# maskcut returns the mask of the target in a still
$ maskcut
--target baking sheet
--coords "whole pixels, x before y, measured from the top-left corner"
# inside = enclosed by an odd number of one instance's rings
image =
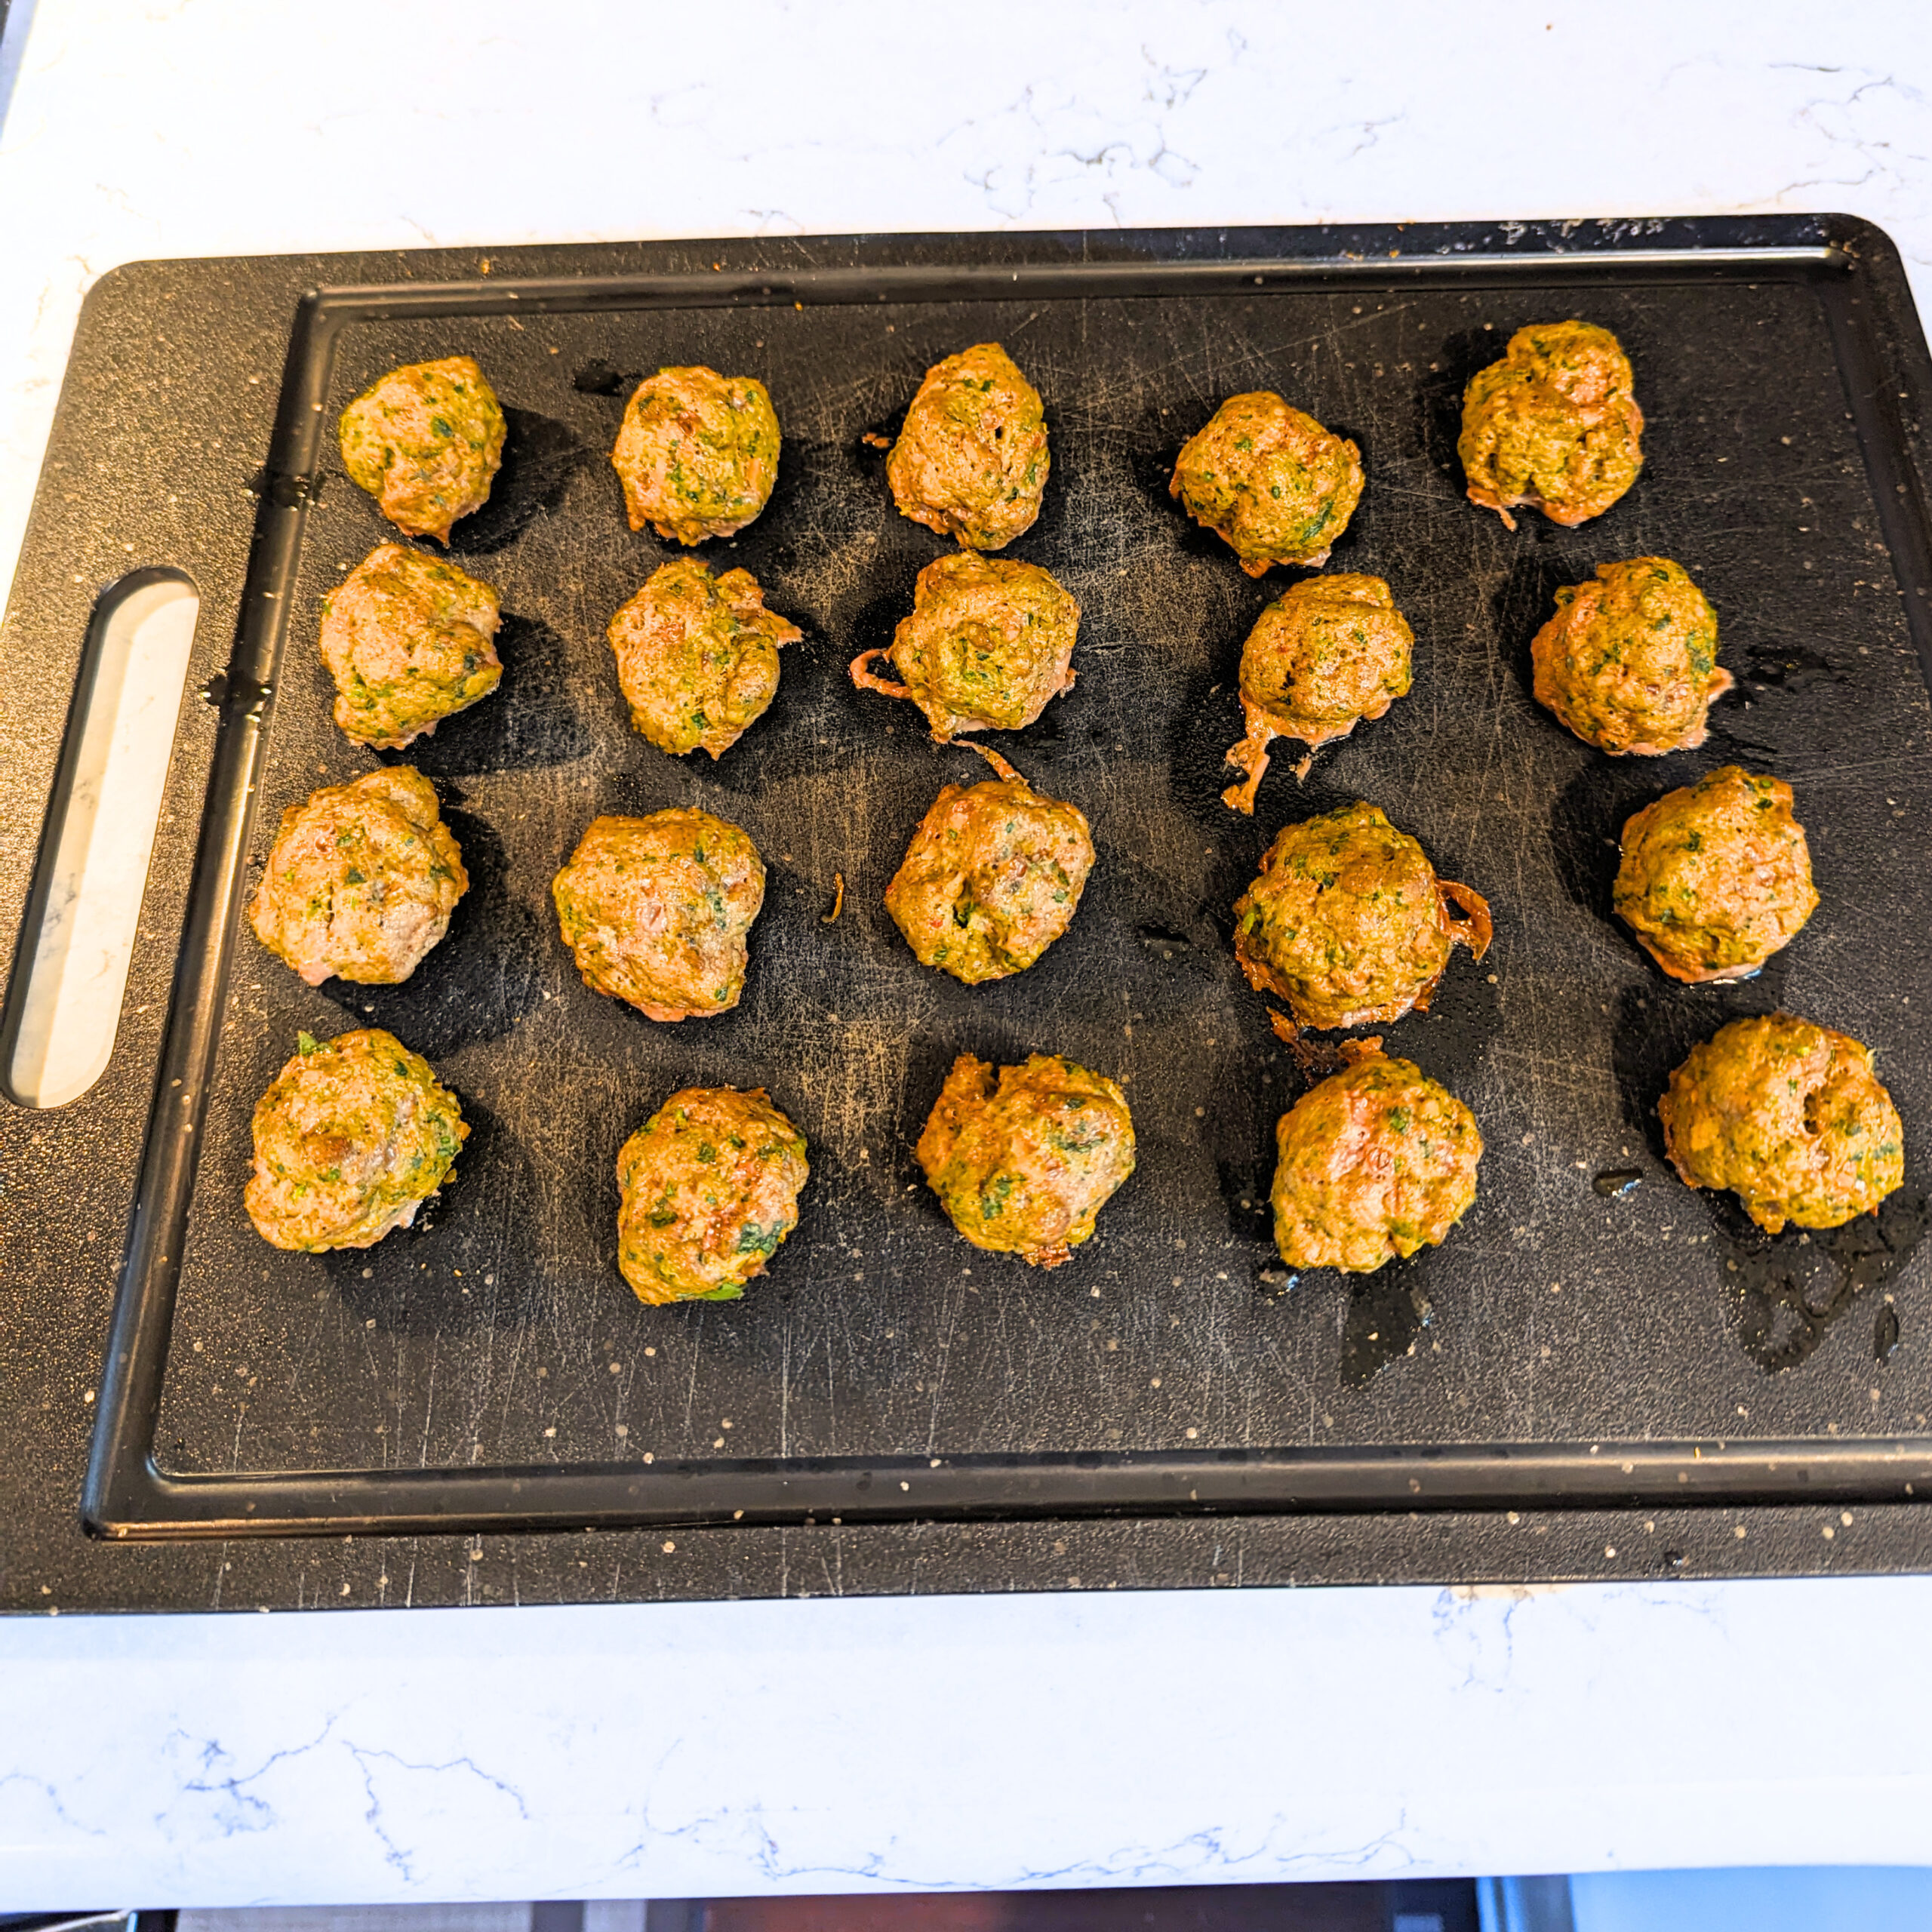
[[[1892,557],[1898,514],[1847,334],[1843,257],[1538,259],[1500,268],[1192,261],[974,273],[970,261],[752,286],[527,285],[337,297],[326,368],[298,342],[285,381],[283,426],[312,399],[322,419],[394,362],[466,349],[481,358],[510,414],[510,452],[491,506],[457,533],[453,554],[505,592],[503,688],[414,751],[442,790],[474,881],[450,937],[404,989],[305,989],[242,932],[226,972],[153,1436],[158,1468],[137,1511],[101,1509],[114,1484],[97,1460],[97,1519],[137,1535],[282,1527],[715,1519],[799,1522],[821,1511],[955,1517],[1604,1500],[1606,1444],[1634,1497],[1690,1477],[1707,1502],[1766,1495],[1767,1460],[1862,1495],[1910,1479],[1925,1398],[1909,1345],[1924,1312],[1922,1119],[1929,1072],[1911,1014],[1932,992],[1906,909],[1921,899],[1927,692]],[[929,361],[989,338],[1004,340],[1045,396],[1056,463],[1041,522],[1008,552],[1051,568],[1083,604],[1078,685],[1031,730],[994,740],[1035,783],[1088,811],[1101,857],[1073,929],[1026,976],[972,990],[916,966],[878,899],[939,784],[977,775],[973,753],[933,747],[913,710],[851,689],[845,663],[889,636],[938,540],[894,514],[876,451]],[[1229,909],[1280,823],[1360,795],[1380,804],[1496,909],[1497,943],[1479,968],[1459,954],[1432,1011],[1384,1031],[1474,1107],[1487,1140],[1478,1204],[1443,1248],[1364,1282],[1283,1279],[1265,1217],[1273,1118],[1300,1084],[1228,951]],[[1278,759],[1251,824],[1220,804],[1241,638],[1288,573],[1254,585],[1166,498],[1173,452],[1226,393],[1274,386],[1362,445],[1369,489],[1332,565],[1387,576],[1418,637],[1416,690],[1296,780]],[[788,441],[777,494],[757,525],[706,555],[753,570],[773,606],[805,628],[772,711],[721,763],[669,760],[628,731],[601,627],[670,547],[625,530],[607,449],[633,380],[672,359],[755,373],[771,385]],[[1725,1017],[1783,1004],[1871,1041],[1909,1124],[1909,1181],[1890,1215],[1830,1239],[1766,1244],[1664,1169],[1651,1107],[1672,1064]],[[249,1111],[297,1032],[389,1025],[457,1087],[476,1131],[429,1224],[357,1256],[287,1257],[262,1246],[239,1211]],[[743,1005],[703,1026],[657,1026],[583,988],[555,937],[547,880],[592,815],[697,803],[744,824],[772,867]],[[1072,1263],[1048,1275],[964,1247],[921,1183],[909,1147],[955,1051],[1060,1051],[1128,1080],[1142,1163]],[[1607,915],[1615,829],[1637,804],[1731,758],[1792,780],[1826,905],[1753,985],[1691,992],[1665,985]],[[641,1309],[614,1272],[616,1147],[672,1088],[690,1082],[766,1084],[808,1134],[815,1162],[799,1230],[740,1304]],[[1610,515],[1571,533],[1530,517],[1515,536],[1461,499],[1452,448],[1461,386],[1522,321],[1578,312],[1615,328],[1632,353],[1649,423],[1644,476]],[[1526,645],[1554,590],[1610,556],[1675,555],[1712,596],[1739,684],[1700,752],[1613,764],[1571,740],[1529,700]],[[251,587],[286,599],[252,826],[225,885],[238,904],[282,805],[373,761],[333,733],[314,642],[318,597],[387,531],[323,441],[319,464],[269,466]],[[1632,1165],[1641,1186],[1605,1201],[1592,1177]],[[229,717],[251,695],[240,656]]]

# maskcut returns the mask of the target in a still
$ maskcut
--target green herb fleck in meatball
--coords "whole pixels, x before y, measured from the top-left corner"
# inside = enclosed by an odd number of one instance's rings
[[[706,366],[664,368],[640,384],[628,403],[611,459],[622,484],[630,528],[637,531],[648,521],[662,538],[691,546],[711,537],[730,537],[749,524],[764,510],[776,482],[782,439],[768,391],[754,377],[723,377]]]
[[[765,870],[752,841],[740,828],[702,811],[672,808],[641,817],[603,816],[595,820],[552,884],[562,937],[591,989],[622,998],[654,1020],[672,1021],[723,1013],[738,1003],[747,965],[749,931],[763,903]]]
[[[1041,398],[1000,345],[983,343],[945,358],[927,371],[887,460],[888,481],[901,514],[975,550],[1000,549],[1032,527],[1039,512],[1051,462]]]
[[[1487,901],[1466,887],[1438,879],[1419,843],[1395,827],[1377,807],[1362,803],[1284,827],[1263,857],[1260,874],[1235,906],[1236,957],[1252,986],[1287,999],[1297,1024],[1314,1029],[1346,1028],[1395,1020],[1413,1009],[1424,1010],[1457,943],[1469,945],[1478,960],[1488,946],[1491,929]],[[1452,901],[1465,912],[1466,923],[1454,921],[1447,908]]]
[[[1358,448],[1272,392],[1257,392],[1230,397],[1180,451],[1169,489],[1191,516],[1228,542],[1247,574],[1260,577],[1272,565],[1321,566],[1349,523],[1364,486]]]
[[[762,1089],[690,1088],[675,1094],[624,1144],[616,1164],[620,1190],[618,1269],[642,1303],[662,1304],[688,1300],[737,1300],[797,1224],[798,1197],[809,1175],[804,1139]]]
[[[500,620],[498,593],[452,564],[401,546],[387,543],[376,549],[324,601],[320,654],[337,686],[334,721],[352,740],[376,748],[395,749],[432,733],[441,720],[472,705],[495,690],[503,672],[494,641]]]
[[[957,1058],[917,1145],[917,1158],[957,1230],[972,1244],[989,1251],[1016,1254],[1028,1263],[1051,1269],[1092,1235],[1098,1212],[1134,1170],[1135,1137],[1124,1096],[1116,1082],[1057,1056],[1031,1055],[1024,1066],[999,1069],[967,1054]]]
[[[803,636],[798,628],[764,608],[761,587],[746,570],[731,569],[714,578],[703,562],[687,558],[666,564],[614,616],[607,630],[634,728],[651,743],[675,755],[702,749],[718,758],[769,708],[780,681],[779,649]]]
[[[1035,721],[1052,697],[1072,687],[1076,675],[1069,667],[1080,617],[1079,606],[1045,570],[1034,565],[962,552],[940,558],[921,570],[916,581],[914,611],[899,624],[890,651],[867,651],[852,661],[851,675],[860,687],[916,703],[925,713],[937,741],[984,729],[1020,729]],[[869,670],[871,660],[886,655],[904,681],[896,685]]]
[[[1269,759],[1268,746],[1276,736],[1300,740],[1312,748],[1350,733],[1358,721],[1380,718],[1411,688],[1413,634],[1384,580],[1363,574],[1336,574],[1298,583],[1263,612],[1244,645],[1239,688],[1247,724],[1246,737],[1228,755],[1228,761],[1247,774],[1245,780],[1223,792],[1224,803],[1251,816]]]
[[[1515,528],[1512,509],[1538,507],[1553,521],[1571,528],[1605,512],[1629,490],[1641,468],[1642,414],[1633,397],[1632,366],[1615,336],[1597,325],[1572,320],[1524,328],[1512,337],[1503,358],[1480,371],[1466,386],[1458,447],[1471,501],[1497,511],[1508,528]]]
[[[460,355],[398,368],[363,392],[343,412],[339,426],[342,457],[351,479],[377,499],[384,515],[408,535],[429,537],[446,543],[454,522],[484,505],[500,465],[506,433],[505,420],[497,398],[474,358]]]
[[[250,910],[251,925],[260,940],[313,986],[334,975],[352,983],[389,984],[405,981],[447,932],[453,910],[469,884],[457,842],[441,818],[437,795],[431,783],[410,767],[382,767],[348,784],[322,788],[285,811]]]
[[[370,1247],[395,1227],[409,1226],[422,1201],[451,1177],[452,1164],[469,1131],[455,1096],[441,1087],[429,1064],[383,1029],[361,1028],[319,1044],[308,1035],[262,1097],[253,1118],[254,1167],[244,1195],[246,1209],[262,1238],[278,1248],[309,1252]]]
[[[1783,780],[1726,764],[1689,787],[1672,791],[1632,816],[1625,826],[1613,901],[1616,909],[1666,974],[1687,983],[1737,978],[1754,973],[1802,928],[1818,903],[1804,832],[1793,816],[1792,788]]]
[[[1361,1274],[1440,1242],[1475,1201],[1482,1140],[1470,1110],[1411,1062],[1383,1056],[1379,1038],[1343,1044],[1344,1069],[1319,1082],[1280,1117],[1277,1127],[1278,1164],[1272,1195],[1276,1241],[1281,1258],[1291,1269],[1331,1268]]]
[[[1697,747],[1705,740],[1709,703],[1731,686],[1731,674],[1717,666],[1718,623],[1712,607],[1682,567],[1666,558],[1644,557],[1598,565],[1595,581],[1558,589],[1555,612],[1532,640],[1534,696],[1578,737],[1611,755],[1655,755]]]
[[[1835,1228],[1876,1207],[1903,1181],[1903,1131],[1891,1097],[1872,1073],[1872,1052],[1856,1039],[1783,1013],[1734,1020],[1694,1050],[1673,1074],[1658,1106],[1670,1160],[1687,1186],[1734,1191],[1753,1221],[1775,1235],[1790,1220],[1807,1229]]]
[[[946,784],[915,832],[904,860],[886,891],[885,904],[921,964],[942,968],[968,986],[1009,976],[1032,966],[1070,924],[1095,857],[1088,820],[1076,806],[1037,794],[1010,764],[983,746],[974,746],[1000,776],[968,788]]]

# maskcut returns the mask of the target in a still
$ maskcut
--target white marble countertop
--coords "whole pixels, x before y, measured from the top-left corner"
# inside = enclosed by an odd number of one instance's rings
[[[1932,1696],[1932,1580],[1903,1580],[1463,1592],[1409,1589],[0,1623],[0,1906],[717,1894],[1226,1880],[1778,1862],[1932,1862],[1932,1780],[1919,1732]],[[1889,229],[1932,309],[1932,12],[1904,1],[1838,12],[1786,3],[1464,8],[1380,0],[1322,11],[1226,0],[986,5],[937,29],[897,0],[792,6],[341,0],[326,8],[235,0],[14,0],[0,72],[14,88],[0,137],[0,580],[11,575],[81,297],[108,268],[144,256],[719,234],[1847,210]]]

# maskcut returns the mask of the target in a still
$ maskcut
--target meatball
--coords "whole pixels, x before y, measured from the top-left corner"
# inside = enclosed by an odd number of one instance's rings
[[[1484,1145],[1470,1109],[1410,1061],[1384,1056],[1378,1038],[1343,1044],[1344,1069],[1318,1083],[1281,1117],[1277,1125],[1278,1164],[1272,1194],[1276,1242],[1284,1263],[1295,1270],[1328,1266],[1352,1273],[1373,1272],[1391,1259],[1407,1257],[1424,1245],[1438,1245],[1475,1199],[1477,1166]]]
[[[1468,887],[1438,879],[1419,843],[1395,827],[1377,807],[1362,802],[1284,828],[1263,859],[1260,875],[1235,906],[1236,958],[1253,988],[1285,998],[1299,1026],[1320,1029],[1393,1021],[1414,1008],[1425,1011],[1457,943],[1468,945],[1480,960],[1491,941],[1487,903]],[[1451,918],[1451,901],[1464,912],[1465,922]]]
[[[1008,976],[1032,965],[1070,924],[1095,857],[1088,820],[1076,806],[1037,794],[1008,763],[986,747],[974,745],[999,776],[968,788],[946,784],[914,835],[906,857],[885,893],[884,903],[921,964],[943,968],[968,986]]]
[[[1041,398],[999,344],[983,343],[946,358],[927,371],[886,462],[895,504],[903,515],[977,551],[1001,549],[1030,528],[1038,515],[1051,462]]]
[[[1273,564],[1320,567],[1347,525],[1364,486],[1358,448],[1272,392],[1258,392],[1230,397],[1180,453],[1169,488],[1189,515],[1229,543],[1246,573],[1260,577]]]
[[[677,755],[703,748],[716,758],[767,710],[776,693],[780,675],[779,649],[803,636],[800,629],[766,609],[761,588],[749,571],[732,568],[715,579],[705,564],[694,558],[663,565],[611,620],[607,635],[617,658],[619,679],[635,729],[657,747]]]
[[[254,1164],[244,1202],[258,1233],[276,1247],[308,1252],[370,1247],[395,1227],[409,1226],[421,1203],[451,1177],[453,1162],[469,1132],[456,1097],[441,1086],[428,1062],[380,1029],[358,1029],[321,1044],[307,1034],[255,1108],[253,1120]]]
[[[1713,608],[1683,568],[1667,558],[1645,557],[1598,565],[1595,582],[1558,589],[1555,613],[1537,633],[1531,645],[1534,696],[1578,737],[1612,755],[1655,755],[1699,746],[1706,737],[1708,706],[1733,684],[1730,672],[1717,666],[1718,624]]]
[[[1135,1136],[1124,1097],[1116,1082],[1057,1056],[1031,1055],[1024,1066],[998,1069],[965,1054],[956,1059],[916,1146],[917,1158],[958,1231],[974,1245],[1051,1269],[1092,1235],[1098,1212],[1134,1170]]]
[[[1478,372],[1466,389],[1458,447],[1471,501],[1497,511],[1507,528],[1515,529],[1512,508],[1535,506],[1555,522],[1571,528],[1610,509],[1632,485],[1641,468],[1641,435],[1644,419],[1633,397],[1632,366],[1614,334],[1595,325],[1572,320],[1522,328],[1511,337],[1503,358]]]
[[[381,768],[348,784],[318,789],[303,804],[287,808],[251,906],[250,919],[258,939],[313,986],[333,975],[359,983],[393,984],[406,980],[448,931],[453,909],[469,885],[457,841],[440,818],[437,795],[429,781],[409,767]]]
[[[1748,977],[1796,935],[1818,904],[1804,829],[1792,817],[1791,787],[1783,781],[1726,764],[1690,786],[1672,791],[1633,815],[1623,827],[1621,860],[1614,891],[1614,908],[1667,975],[1687,983]]]
[[[431,537],[446,544],[454,522],[485,504],[500,463],[506,434],[505,420],[497,398],[474,358],[460,355],[398,368],[356,397],[343,412],[338,426],[342,457],[350,478],[377,499],[384,515],[407,535]]]
[[[589,988],[625,1000],[654,1020],[672,1021],[725,1012],[739,1001],[746,968],[748,932],[763,903],[765,870],[752,840],[740,828],[701,811],[673,808],[638,818],[602,815],[593,821],[552,885],[562,936]]]
[[[1413,634],[1383,580],[1366,575],[1338,574],[1298,583],[1263,612],[1243,646],[1239,688],[1247,724],[1246,737],[1228,753],[1228,761],[1247,774],[1244,780],[1223,793],[1225,804],[1250,816],[1269,760],[1268,746],[1277,736],[1298,739],[1312,748],[1349,734],[1359,720],[1380,718],[1411,688]]]
[[[320,654],[337,686],[334,721],[352,740],[378,749],[398,749],[432,732],[441,718],[468,708],[497,688],[503,669],[493,641],[500,620],[498,592],[451,564],[401,546],[387,543],[376,549],[324,601]]]
[[[766,387],[752,377],[723,377],[706,366],[663,368],[638,386],[628,403],[611,459],[621,481],[630,528],[635,532],[649,521],[661,537],[689,546],[711,537],[729,537],[751,523],[766,506],[776,481],[782,441],[778,423]]]
[[[916,580],[914,611],[898,625],[890,651],[867,651],[852,661],[854,682],[890,697],[912,700],[925,712],[935,740],[946,742],[956,734],[986,729],[1020,729],[1034,722],[1051,698],[1072,687],[1076,677],[1069,666],[1080,617],[1079,605],[1043,568],[963,552],[940,558],[921,570]],[[887,656],[905,681],[895,685],[869,670],[872,660]]]
[[[1903,1131],[1891,1097],[1872,1073],[1872,1051],[1854,1038],[1783,1013],[1734,1020],[1697,1047],[1674,1072],[1658,1106],[1670,1161],[1687,1186],[1734,1191],[1753,1221],[1775,1235],[1790,1220],[1806,1229],[1833,1229],[1876,1207],[1903,1181]]]
[[[689,1088],[674,1094],[622,1147],[616,1166],[621,1198],[618,1226],[618,1269],[641,1302],[737,1300],[797,1224],[797,1198],[808,1176],[805,1140],[762,1089]]]

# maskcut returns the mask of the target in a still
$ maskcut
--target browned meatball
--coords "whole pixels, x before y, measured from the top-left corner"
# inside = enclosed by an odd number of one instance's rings
[[[321,1044],[307,1034],[257,1106],[253,1118],[254,1165],[244,1195],[247,1211],[261,1236],[276,1247],[311,1253],[371,1246],[395,1228],[410,1225],[423,1201],[451,1177],[452,1163],[469,1132],[456,1097],[441,1086],[429,1063],[384,1029],[360,1028]]]
[[[1023,1261],[1049,1269],[1060,1264],[1093,1233],[1098,1212],[1131,1173],[1136,1161],[1134,1129],[1124,1097],[1116,1082],[1057,1056],[1032,1055],[1024,1066],[998,1069],[968,1054],[957,1058],[918,1143],[917,1158],[958,1231],[972,1244],[991,1251],[1017,1254]]]
[[[1512,508],[1534,506],[1558,524],[1571,528],[1605,512],[1629,490],[1641,469],[1643,416],[1633,397],[1632,366],[1614,334],[1595,325],[1573,320],[1522,328],[1511,337],[1503,358],[1478,373],[1466,388],[1458,448],[1471,501],[1497,511],[1507,528],[1515,529]]]
[[[1903,1181],[1903,1128],[1890,1095],[1873,1074],[1872,1051],[1853,1038],[1783,1013],[1734,1020],[1694,1050],[1674,1073],[1658,1107],[1670,1158],[1687,1185],[1735,1191],[1753,1220],[1775,1235],[1790,1220],[1804,1228],[1835,1228],[1876,1207]]]
[[[469,884],[457,842],[440,818],[437,795],[429,781],[407,765],[380,768],[349,783],[317,789],[303,804],[288,808],[251,908],[250,919],[257,937],[312,986],[333,975],[356,983],[396,983],[405,980],[447,932],[452,911]]]
[[[639,818],[605,816],[595,820],[552,884],[564,943],[571,947],[587,986],[626,1001],[652,1020],[672,1021],[722,1013],[738,1003],[746,968],[748,932],[762,904],[765,869],[749,837],[737,826],[700,811],[672,808]]]
[[[1263,612],[1243,647],[1239,687],[1247,728],[1244,740],[1228,753],[1228,761],[1247,774],[1244,781],[1223,792],[1224,803],[1251,816],[1260,783],[1269,762],[1268,746],[1276,736],[1298,739],[1312,748],[1350,734],[1357,721],[1380,718],[1411,688],[1413,635],[1384,580],[1366,575],[1338,573],[1298,583]]]
[[[1682,567],[1665,558],[1644,557],[1597,566],[1596,581],[1558,589],[1555,613],[1531,641],[1535,697],[1580,739],[1611,755],[1655,755],[1699,746],[1706,737],[1709,705],[1732,685],[1731,673],[1716,666],[1718,624],[1709,601]]]
[[[692,1088],[674,1094],[624,1145],[616,1164],[620,1195],[618,1266],[640,1300],[648,1304],[738,1299],[797,1224],[798,1196],[809,1175],[804,1139],[761,1089]]]
[[[401,546],[386,544],[374,551],[324,601],[320,653],[337,685],[334,721],[349,737],[378,749],[398,749],[432,732],[441,718],[469,707],[495,689],[503,672],[494,641],[500,617],[497,592],[451,564]]]
[[[636,531],[649,521],[662,538],[689,545],[736,534],[764,509],[775,484],[780,451],[780,431],[768,392],[755,378],[721,377],[707,367],[664,368],[641,384],[629,400],[611,459],[622,482],[630,528]]]
[[[968,552],[945,556],[924,568],[916,580],[914,611],[899,624],[890,651],[868,651],[853,660],[850,674],[859,686],[919,704],[937,740],[982,729],[1020,729],[1035,721],[1052,697],[1071,688],[1076,678],[1070,663],[1080,617],[1079,606],[1045,569]],[[886,655],[905,682],[896,685],[870,671],[870,662]]]
[[[1230,544],[1245,572],[1257,577],[1276,564],[1318,567],[1327,561],[1332,544],[1343,534],[1361,494],[1364,481],[1358,448],[1272,392],[1257,392],[1230,397],[1180,451],[1169,489],[1191,515]]]
[[[1032,526],[1039,512],[1051,462],[1041,398],[999,344],[983,343],[946,358],[928,370],[888,459],[888,476],[897,506],[903,515],[976,550],[1000,549]]]
[[[1298,1025],[1316,1029],[1346,1028],[1396,1020],[1412,1009],[1425,1010],[1457,943],[1468,944],[1479,960],[1488,946],[1491,929],[1487,902],[1467,887],[1438,879],[1418,842],[1394,827],[1377,807],[1362,803],[1284,827],[1263,859],[1261,874],[1235,906],[1236,958],[1253,987],[1286,998]],[[1454,921],[1447,909],[1452,900],[1466,912],[1466,924]]]
[[[800,629],[764,608],[761,589],[749,571],[733,568],[714,578],[703,561],[684,558],[663,565],[612,618],[607,630],[635,728],[666,752],[683,755],[701,747],[716,758],[768,709],[779,686],[780,647],[801,639]]]
[[[1691,786],[1672,791],[1632,816],[1623,829],[1621,860],[1613,895],[1615,909],[1666,973],[1686,983],[1747,977],[1795,936],[1818,904],[1804,832],[1792,814],[1792,788],[1780,779],[1751,775],[1737,765],[1725,765]]]
[[[1343,1044],[1343,1070],[1317,1084],[1278,1119],[1278,1165],[1271,1195],[1277,1244],[1282,1259],[1293,1269],[1333,1267],[1346,1272],[1371,1272],[1426,1245],[1438,1244],[1475,1199],[1477,1167],[1484,1143],[1469,1109],[1411,1062],[1383,1056],[1379,1038]]]
[[[1009,764],[984,746],[974,746],[1000,776],[968,788],[946,784],[915,832],[905,860],[886,891],[885,904],[921,964],[943,968],[969,986],[1008,976],[1029,968],[1070,924],[1095,857],[1087,819],[1077,807],[1036,793]]]
[[[460,355],[397,368],[358,396],[343,412],[339,423],[340,444],[346,470],[353,481],[377,498],[384,515],[408,534],[447,541],[454,522],[485,503],[500,462],[506,426],[498,401],[474,358]]]

